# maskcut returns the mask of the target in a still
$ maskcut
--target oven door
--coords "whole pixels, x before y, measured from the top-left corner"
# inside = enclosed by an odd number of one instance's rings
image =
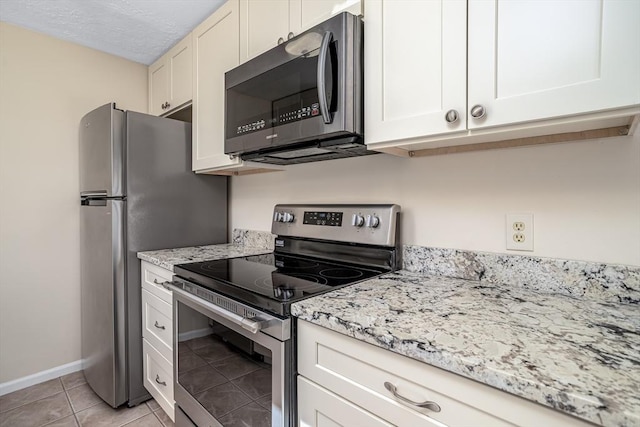
[[[178,288],[173,288],[174,325],[174,396],[178,407],[199,427],[240,425],[263,426],[289,426],[291,422],[291,340],[281,341],[260,331],[260,323],[267,327],[268,320],[255,321],[249,320]],[[228,299],[231,305],[236,303]]]

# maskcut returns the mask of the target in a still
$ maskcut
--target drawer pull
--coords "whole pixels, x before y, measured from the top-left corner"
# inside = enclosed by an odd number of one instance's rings
[[[156,319],[154,326],[159,329],[164,330],[166,329],[165,326],[161,325],[159,325],[157,321]]]
[[[159,375],[157,373],[155,381],[159,384],[164,386],[168,385],[166,383],[166,381],[160,381]]]
[[[168,285],[168,284],[172,283],[168,281],[162,282],[158,281],[158,279],[154,278],[153,281],[154,284],[159,285],[163,287],[168,290],[171,290]]]
[[[411,405],[416,406],[422,408],[426,408],[431,410],[435,412],[440,412],[441,408],[438,404],[432,401],[416,402],[406,398],[402,396],[397,392],[397,388],[389,382],[384,383],[385,388],[391,392],[393,396],[402,401]]]

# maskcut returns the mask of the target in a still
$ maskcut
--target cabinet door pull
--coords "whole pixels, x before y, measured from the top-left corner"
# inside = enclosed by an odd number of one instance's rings
[[[474,118],[479,119],[485,116],[486,112],[486,108],[481,105],[475,105],[471,108],[470,113],[470,115]]]
[[[289,32],[287,38],[287,40],[289,40],[293,38],[294,37],[294,33],[293,32]]]
[[[159,384],[164,386],[168,385],[166,383],[166,381],[160,381],[159,375],[157,373],[155,381]]]
[[[402,396],[397,392],[397,388],[389,382],[384,383],[385,388],[391,392],[393,396],[402,401],[411,405],[422,408],[426,408],[431,410],[435,412],[440,412],[441,408],[438,404],[432,401],[416,402],[406,398]]]
[[[159,329],[164,330],[166,329],[165,326],[161,325],[159,325],[157,321],[156,319],[154,326]]]
[[[281,36],[279,39],[278,37],[277,44],[279,45],[283,43],[284,41],[284,40]]]
[[[459,116],[457,111],[453,109],[450,109],[445,115],[445,119],[447,123],[454,123],[458,120]]]

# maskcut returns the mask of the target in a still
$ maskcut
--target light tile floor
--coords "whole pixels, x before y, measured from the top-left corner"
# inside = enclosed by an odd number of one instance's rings
[[[174,424],[154,400],[149,401],[132,408],[125,408],[114,409],[102,401],[91,389],[86,382],[82,371],[80,371],[14,392],[0,397],[0,427],[112,427],[174,427]]]

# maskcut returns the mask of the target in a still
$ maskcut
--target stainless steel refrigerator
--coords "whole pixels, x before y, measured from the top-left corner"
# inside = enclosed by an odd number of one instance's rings
[[[113,408],[126,404],[133,406],[150,398],[143,385],[140,264],[136,253],[142,251],[227,242],[227,181],[225,177],[197,175],[191,171],[191,124],[118,109],[111,103],[95,109],[82,118],[79,133],[81,224],[82,359],[85,377],[93,390]]]

